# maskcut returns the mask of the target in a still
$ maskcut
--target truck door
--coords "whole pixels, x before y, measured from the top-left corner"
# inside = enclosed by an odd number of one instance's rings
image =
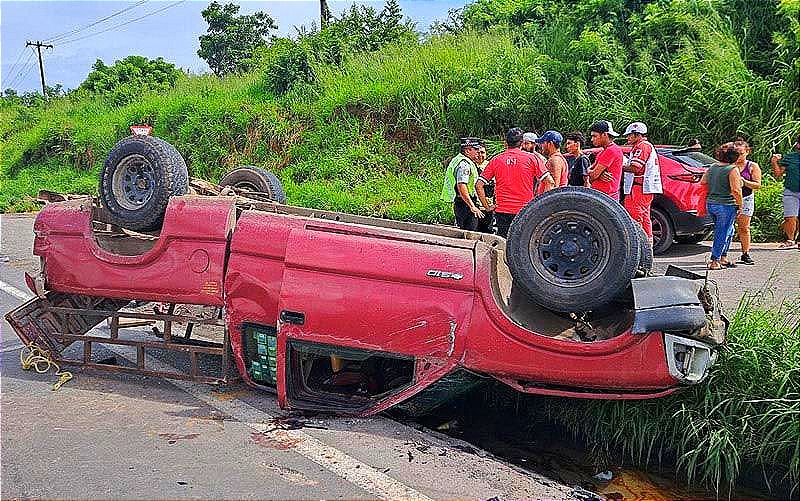
[[[362,414],[378,412],[420,391],[454,368],[463,350],[463,336],[469,321],[473,298],[474,242],[366,227],[308,223],[305,228],[293,230],[289,239],[279,302],[277,375],[280,404],[290,407]]]

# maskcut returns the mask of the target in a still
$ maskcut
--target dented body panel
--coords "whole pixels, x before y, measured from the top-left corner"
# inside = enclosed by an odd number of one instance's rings
[[[309,214],[307,209],[237,206],[234,197],[174,197],[169,205],[160,237],[149,245],[138,243],[140,254],[124,255],[111,250],[134,253],[99,237],[90,199],[46,205],[37,218],[34,253],[42,257],[45,288],[52,291],[122,299],[223,306],[228,334],[237,370],[250,386],[277,392],[280,405],[369,415],[406,400],[456,370],[464,369],[497,379],[522,392],[588,398],[647,398],[668,394],[681,386],[681,365],[669,360],[662,331],[633,334],[633,309],[607,322],[614,336],[592,342],[579,342],[558,332],[570,326],[570,321],[546,311],[530,310],[524,320],[514,312],[507,289],[514,286],[502,278],[504,240],[440,227],[397,223],[352,216],[353,222],[345,222],[346,216]],[[670,338],[670,345],[681,349],[679,334]]]

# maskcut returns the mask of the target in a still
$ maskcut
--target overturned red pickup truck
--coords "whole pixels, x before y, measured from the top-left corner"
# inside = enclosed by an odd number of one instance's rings
[[[508,239],[435,225],[423,225],[300,208],[244,196],[170,195],[157,232],[134,232],[115,225],[111,208],[88,197],[45,205],[36,220],[34,254],[41,257],[42,274],[27,281],[37,297],[5,316],[25,343],[43,345],[61,361],[101,368],[93,344],[136,347],[136,361],[112,369],[213,381],[228,381],[228,356],[249,386],[275,392],[282,407],[367,415],[401,404],[411,411],[431,408],[443,399],[442,389],[454,392],[491,377],[525,393],[586,398],[637,399],[662,396],[704,380],[723,341],[727,323],[701,277],[672,268],[666,276],[649,276],[648,252],[623,209],[583,188],[564,188],[536,198],[517,218]],[[168,374],[146,368],[144,350],[174,350],[190,356],[190,375]],[[118,320],[127,317],[165,321],[158,341],[126,338]],[[194,325],[219,325],[225,332],[220,343],[190,338]],[[201,376],[202,356],[220,355],[224,374],[216,378]],[[214,315],[179,316],[173,308],[177,304],[216,308]],[[167,309],[145,314],[131,302],[169,303]],[[66,357],[75,343],[83,348],[75,360]],[[179,322],[186,326],[183,336],[172,329]],[[110,329],[95,326],[108,317]],[[143,153],[141,162],[158,163]],[[623,222],[605,222],[611,214]],[[589,200],[588,211],[576,200]]]

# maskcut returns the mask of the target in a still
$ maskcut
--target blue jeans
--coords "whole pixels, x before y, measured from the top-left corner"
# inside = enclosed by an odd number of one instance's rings
[[[711,261],[719,261],[721,257],[726,256],[734,234],[734,225],[738,209],[735,205],[724,205],[711,202],[707,202],[707,210],[714,220],[714,227],[713,242],[711,252]]]

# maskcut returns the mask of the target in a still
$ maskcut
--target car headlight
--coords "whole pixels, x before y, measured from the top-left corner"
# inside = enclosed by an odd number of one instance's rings
[[[702,342],[666,333],[664,335],[666,357],[670,374],[681,382],[688,384],[695,384],[700,382],[707,376],[709,368],[716,362],[717,352],[708,345]]]

